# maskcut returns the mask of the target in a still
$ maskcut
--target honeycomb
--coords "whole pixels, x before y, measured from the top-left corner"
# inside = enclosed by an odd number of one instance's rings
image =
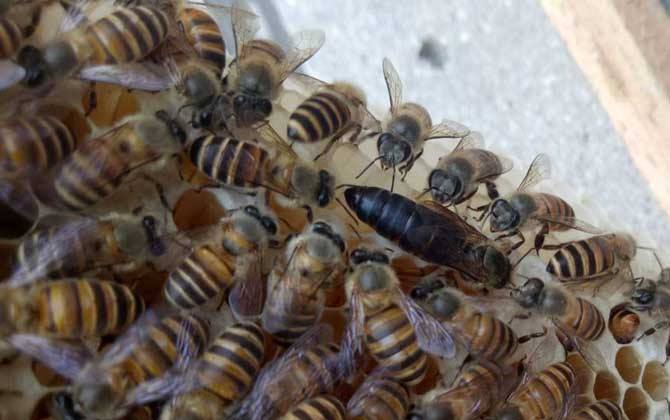
[[[606,360],[607,370],[594,373],[578,353],[570,353],[566,357],[577,373],[579,395],[585,400],[611,400],[620,406],[629,420],[670,419],[668,401],[670,382],[665,351],[669,331],[664,330],[638,340],[642,333],[658,321],[648,314],[630,311],[617,318],[628,299],[628,291],[623,288],[593,296],[590,292],[576,292],[595,304],[608,321],[606,331],[595,344]],[[254,198],[222,189],[198,189],[209,182],[188,162],[168,160],[159,162],[145,171],[162,184],[171,186],[164,193],[172,211],[167,212],[159,202],[154,184],[141,177],[131,178],[113,194],[89,210],[90,215],[99,216],[128,212],[140,205],[148,212],[156,215],[165,234],[207,227],[214,224],[230,209],[254,202]],[[54,418],[50,411],[50,394],[62,390],[67,383],[45,367],[7,348],[1,348],[0,376],[8,379],[0,389],[0,419],[41,419]],[[7,277],[16,246],[20,240],[51,217],[59,217],[21,186],[2,179],[0,192],[0,275]],[[152,113],[164,107],[173,112],[179,102],[172,91],[154,94],[132,91],[117,86],[97,83],[97,106],[85,121],[76,122],[82,132],[93,138],[138,113]],[[323,163],[337,178],[339,184],[389,187],[389,174],[374,165],[359,178],[354,176],[377,156],[374,142],[368,141],[359,146],[345,143],[336,143],[330,159]],[[446,140],[428,143],[423,159],[417,162],[405,181],[396,179],[395,192],[415,198],[424,190],[428,174],[439,156],[449,152],[454,144]],[[453,361],[430,360],[427,378],[411,389],[415,404],[431,400],[437,389],[448,388],[465,356],[460,353]],[[170,261],[159,261],[151,267],[124,274],[122,281],[133,284],[148,303],[162,301],[160,292]],[[542,183],[537,189],[556,193],[572,204],[580,218],[606,229],[612,228],[596,204],[583,197],[574,197],[569,188],[556,179]],[[278,133],[285,133],[288,116],[306,97],[304,90],[289,80],[269,122]],[[346,323],[346,297],[342,292],[329,294],[322,320],[334,327],[337,336],[341,335]],[[83,83],[68,80],[52,95],[68,99],[67,103],[83,112],[90,108],[88,87]],[[411,289],[412,275],[425,276],[431,270],[426,263],[401,255],[394,255],[394,267],[403,271],[404,289]],[[379,237],[365,224],[355,224],[355,232],[349,232],[349,248],[360,242],[360,236],[381,246],[394,249],[395,245]],[[527,163],[515,161],[515,168],[497,183],[502,195],[512,192],[523,175]],[[656,262],[646,254],[640,252],[633,264],[635,275],[655,278],[659,272]],[[305,218],[270,201],[270,208],[294,230],[299,231],[305,224]],[[347,225],[354,222],[340,205],[326,210],[316,209],[316,217]],[[536,317],[514,324],[519,335],[535,331],[546,321]],[[324,145],[320,143],[315,145],[294,144],[294,150],[306,160],[312,160]],[[547,243],[559,243],[587,236],[577,231],[548,235]],[[519,267],[519,272],[532,265],[545,264],[551,254],[543,251],[539,257],[530,257]],[[127,416],[134,419],[157,418],[156,411],[138,409]],[[510,300],[502,300],[509,304],[499,310],[499,315],[510,316],[520,311]],[[355,384],[345,384],[337,390],[344,401],[355,392]],[[487,200],[481,190],[472,200],[475,206]],[[505,157],[505,150],[497,150],[492,140],[487,148]],[[528,344],[520,347],[521,354],[530,354],[532,346]],[[280,350],[269,344],[268,359]],[[55,6],[49,6],[49,13],[57,17],[60,13]],[[459,206],[459,215],[470,216],[465,206]],[[384,106],[377,103],[375,114],[384,114]],[[565,356],[558,351],[553,360],[560,360]],[[515,255],[522,255],[527,249],[522,247]],[[517,277],[514,282],[518,285],[523,281]],[[49,34],[37,33],[47,39]]]

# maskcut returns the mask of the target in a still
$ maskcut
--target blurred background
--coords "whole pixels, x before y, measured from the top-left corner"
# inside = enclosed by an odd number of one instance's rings
[[[345,0],[332,1],[258,0],[250,3],[265,20],[263,27],[266,34],[280,41],[287,41],[290,33],[305,29],[321,28],[326,34],[326,44],[307,65],[306,70],[322,80],[351,80],[366,90],[371,109],[380,117],[389,105],[381,69],[382,57],[390,57],[404,82],[406,99],[420,103],[430,111],[435,122],[445,118],[459,121],[483,133],[487,146],[505,153],[525,170],[536,154],[543,152],[552,158],[552,177],[574,192],[573,196],[595,203],[602,208],[610,226],[642,234],[640,240],[655,242],[642,244],[662,247],[670,241],[670,222],[633,163],[625,146],[595,94],[539,3],[534,0],[419,0],[402,2]],[[428,156],[429,164],[436,158]]]

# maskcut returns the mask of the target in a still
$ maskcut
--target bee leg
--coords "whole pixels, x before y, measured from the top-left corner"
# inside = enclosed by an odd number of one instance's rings
[[[539,256],[539,250],[543,248],[544,246],[544,242],[546,238],[546,236],[549,232],[549,225],[545,223],[537,234],[535,238],[535,242],[534,246],[537,253]]]
[[[407,175],[412,168],[414,164],[422,155],[424,151],[422,149],[419,153],[411,157],[407,164],[405,165],[399,169],[403,174],[401,181],[404,181]]]
[[[494,239],[497,241],[506,238],[510,238],[516,236],[520,236],[521,240],[515,243],[511,248],[511,250],[514,250],[521,246],[525,242],[525,238],[521,232],[517,229],[513,230],[508,233],[500,235]]]
[[[308,205],[304,205],[302,208],[306,211],[306,217],[309,223],[312,223],[314,219],[313,214],[312,208]]]
[[[543,331],[541,332],[537,332],[529,334],[523,336],[518,338],[518,343],[521,344],[529,341],[533,339],[542,337],[546,335],[547,331],[546,327],[543,327]]]
[[[529,312],[525,313],[520,313],[513,315],[513,316],[507,323],[511,325],[514,320],[519,319],[523,319],[523,320],[531,318],[532,314],[532,312]]]
[[[497,187],[494,182],[489,181],[485,181],[486,191],[487,189],[487,195],[492,201],[498,198],[499,198],[499,193],[497,189]]]
[[[644,337],[652,335],[658,331],[662,329],[665,329],[670,327],[670,320],[666,320],[659,322],[654,325],[650,328],[643,332],[637,339],[637,341],[641,341]]]
[[[87,117],[94,111],[97,106],[97,93],[95,89],[96,83],[91,81],[88,94],[88,108],[85,113],[85,117]]]
[[[480,213],[480,215],[474,218],[477,222],[481,222],[488,213],[490,205],[491,204],[485,204],[474,208],[468,205],[467,209],[474,212]]]

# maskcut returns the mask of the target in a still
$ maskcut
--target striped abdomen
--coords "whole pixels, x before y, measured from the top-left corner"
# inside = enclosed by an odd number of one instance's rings
[[[485,414],[506,398],[508,390],[503,383],[503,375],[505,374],[501,368],[493,364],[471,364],[457,378],[452,386],[445,392],[436,396],[431,403],[431,405],[448,407],[453,414],[453,418],[465,420],[477,418]]]
[[[539,216],[546,215],[556,218],[573,218],[575,215],[573,208],[564,200],[557,196],[545,193],[532,193],[532,197],[536,206],[533,215]],[[569,226],[565,224],[549,223],[548,227],[550,231],[561,231],[570,230]]]
[[[603,316],[595,305],[588,301],[578,297],[569,304],[560,320],[575,331],[574,332],[576,335],[586,340],[597,340],[605,329],[605,322]]]
[[[207,346],[209,339],[209,321],[192,314],[187,315],[172,315],[164,318],[154,325],[149,326],[148,330],[141,340],[135,344],[129,357],[122,362],[125,374],[137,384],[156,378],[168,371],[181,356],[186,353],[192,354],[196,357],[201,354]]]
[[[227,406],[244,396],[248,392],[255,380],[264,357],[264,343],[263,332],[260,327],[253,323],[238,323],[227,328],[212,344],[197,365],[198,382],[202,385],[203,389],[217,396],[223,405]]]
[[[576,414],[569,418],[571,420],[623,420],[623,414],[621,408],[615,403],[609,400],[600,400],[595,402],[594,402],[583,408]]]
[[[537,374],[513,393],[508,400],[509,404],[517,407],[522,415],[523,419],[534,419],[538,418],[547,419],[557,419],[561,413],[568,394],[575,381],[575,374],[571,366],[564,362],[551,365]]]
[[[22,31],[16,23],[6,17],[0,17],[0,59],[6,59],[12,57],[21,45],[24,37]]]
[[[25,118],[14,118],[0,122],[0,172],[6,174],[18,174],[27,171],[44,171],[54,166],[73,152],[77,145],[77,141],[73,132],[62,122],[51,116],[36,116]]]
[[[96,21],[88,27],[86,33],[88,44],[92,51],[90,59],[90,64],[116,64],[134,62],[141,60],[154,51],[165,39],[168,33],[168,17],[164,12],[154,7],[123,7]]]
[[[218,249],[208,246],[203,246],[195,250],[182,261],[170,274],[164,286],[164,294],[168,303],[177,308],[188,310],[202,305],[232,285],[234,278],[235,264],[236,258],[222,249]]]
[[[471,355],[476,358],[481,358],[492,361],[501,361],[514,354],[518,346],[518,338],[515,332],[504,322],[488,314],[476,313],[465,321],[461,328],[466,347]]]
[[[291,344],[316,324],[323,308],[322,302],[323,292],[319,291],[311,296],[301,290],[297,286],[289,290],[279,286],[275,288],[275,281],[288,281],[273,271],[268,282],[268,294],[261,318],[263,329],[273,336],[276,341],[283,345]],[[299,281],[309,281],[307,278]]]
[[[403,310],[394,304],[366,317],[365,325],[366,333],[366,340],[368,349],[377,362],[386,369],[387,375],[408,385],[417,385],[423,378],[426,371],[427,356],[419,346],[412,326]]]
[[[193,47],[199,56],[215,73],[218,79],[226,65],[225,44],[220,30],[217,23],[208,13],[200,9],[187,7],[181,10],[178,15],[178,20],[188,41]]]
[[[281,418],[283,420],[345,420],[345,409],[342,403],[335,397],[328,395],[321,395],[302,402]]]
[[[586,279],[607,273],[616,265],[616,256],[613,248],[610,242],[606,237],[601,236],[597,236],[582,240],[565,243],[552,257],[547,266],[547,271],[552,274],[558,277],[560,281]]]
[[[34,299],[37,313],[36,328],[38,333],[56,336],[63,338],[79,338],[98,337],[119,332],[126,327],[133,323],[144,310],[145,306],[141,297],[123,285],[111,282],[94,280],[62,280],[47,283],[36,286]]]
[[[334,92],[328,91],[322,91],[316,93],[304,101],[289,117],[287,128],[287,135],[290,140],[295,141],[309,143],[316,142],[327,138],[338,132],[351,122],[351,113],[346,101],[342,96]]]
[[[377,418],[381,419],[398,420],[404,420],[410,405],[410,397],[404,385],[390,378],[369,378],[360,387],[366,387],[367,391],[364,396],[358,399],[347,407],[349,417],[369,419]]]
[[[244,142],[228,137],[222,137],[210,135],[197,138],[190,146],[188,153],[191,160],[199,170],[212,179],[227,185],[246,188],[254,188],[262,185],[264,174],[264,165],[268,157],[268,152],[254,143]]]

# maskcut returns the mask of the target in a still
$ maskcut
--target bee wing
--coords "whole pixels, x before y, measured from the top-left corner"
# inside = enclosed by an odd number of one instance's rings
[[[456,355],[456,345],[453,338],[451,328],[434,317],[411,299],[404,294],[401,290],[397,290],[398,298],[400,304],[412,325],[418,341],[421,348],[427,352],[441,357],[452,358]]]
[[[461,138],[468,135],[470,133],[470,129],[464,125],[460,123],[454,121],[448,120],[442,120],[441,122],[433,126],[426,139],[426,141],[433,139],[442,138]]]
[[[282,66],[279,79],[281,83],[293,72],[320,50],[325,41],[325,35],[323,31],[319,30],[310,30],[308,31],[302,31],[292,37],[292,45],[286,53],[286,58]]]
[[[389,96],[391,114],[395,113],[397,109],[403,101],[403,88],[401,80],[396,70],[390,60],[385,57],[382,64],[383,68],[383,72]]]
[[[267,124],[260,127],[256,130],[259,135],[261,140],[265,143],[270,145],[280,150],[281,153],[284,153],[295,158],[298,158],[298,155],[276,131],[273,127]]]
[[[228,303],[231,310],[236,319],[242,321],[255,318],[261,314],[265,298],[265,282],[261,271],[262,263],[259,253],[253,253],[237,258],[244,260],[240,265],[239,261],[235,273],[237,279],[228,297]]]
[[[496,155],[498,163],[492,162],[488,162],[485,164],[481,165],[480,171],[483,174],[481,178],[477,179],[478,182],[483,182],[489,179],[497,177],[510,171],[513,167],[513,161],[509,159],[502,156]]]
[[[75,29],[81,25],[87,25],[89,18],[88,18],[97,8],[102,6],[93,0],[74,0],[65,6],[66,13],[57,30],[57,34],[65,33]]]
[[[260,28],[260,24],[258,16],[248,11],[248,7],[241,1],[235,1],[231,11],[231,20],[234,40],[236,51],[236,60],[240,60],[244,58],[244,46],[248,41],[252,40]]]
[[[461,138],[456,146],[452,151],[452,153],[458,151],[465,149],[472,148],[480,148],[484,147],[484,140],[483,135],[479,132],[475,131],[471,131],[470,133]]]
[[[26,72],[24,68],[20,66],[9,60],[0,60],[0,90],[3,90],[13,86],[22,80],[25,76]]]
[[[94,82],[103,82],[118,85],[133,90],[139,90],[151,92],[157,92],[169,89],[175,86],[175,78],[165,66],[147,61],[132,63],[125,63],[121,65],[101,65],[84,67],[79,71],[78,78],[82,80]]]
[[[551,167],[550,158],[545,154],[538,154],[531,164],[525,176],[517,189],[518,192],[522,192],[527,190],[543,180],[548,179],[551,175]]]
[[[340,344],[341,366],[345,376],[350,376],[355,372],[356,368],[357,360],[363,352],[365,314],[362,300],[358,289],[353,287],[349,303],[349,311],[347,325]]]
[[[357,389],[353,396],[349,400],[347,404],[347,412],[351,412],[354,408],[365,406],[365,400],[372,397],[373,398],[379,394],[381,390],[379,384],[378,379],[383,378],[386,371],[379,366],[381,365],[377,365],[373,372],[368,375],[366,379]],[[402,383],[389,378],[388,381],[393,381],[404,387]]]
[[[320,88],[326,85],[327,82],[305,73],[295,71],[287,75],[286,79],[291,81],[299,85],[306,92],[310,94],[310,95],[316,92]]]
[[[607,365],[604,357],[598,348],[592,343],[579,337],[572,328],[556,319],[552,320],[558,331],[560,331],[567,339],[570,346],[582,356],[584,360],[595,373],[607,370]]]
[[[95,357],[88,348],[82,344],[77,345],[70,343],[32,334],[15,334],[8,337],[7,340],[15,349],[41,362],[59,374],[69,379],[74,380],[91,360]]]
[[[588,223],[574,217],[561,216],[545,215],[541,215],[537,216],[533,216],[533,218],[543,223],[550,223],[557,224],[568,227],[572,229],[578,230],[584,232],[594,234],[602,234],[605,232],[603,230]]]

